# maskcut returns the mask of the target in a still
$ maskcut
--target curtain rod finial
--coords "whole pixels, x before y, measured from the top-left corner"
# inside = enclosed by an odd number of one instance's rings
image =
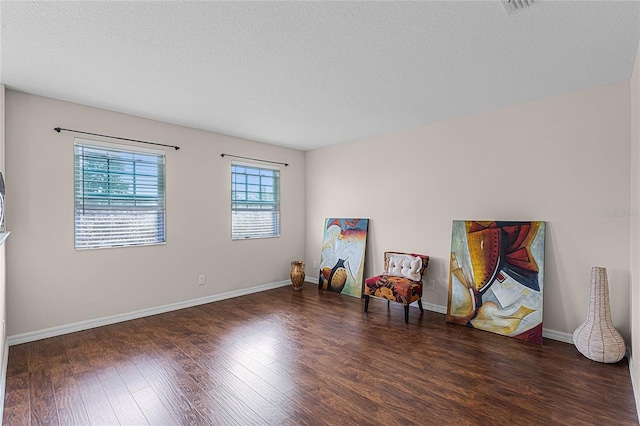
[[[180,147],[178,146],[174,146],[174,148],[176,151],[180,149]]]
[[[55,130],[55,131],[59,133],[61,132],[61,128],[59,127],[57,127],[53,129]]]

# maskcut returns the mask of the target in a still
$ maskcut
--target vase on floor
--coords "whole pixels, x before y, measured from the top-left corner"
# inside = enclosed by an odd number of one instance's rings
[[[305,277],[304,262],[300,261],[291,261],[291,271],[290,276],[294,291],[295,290],[300,290],[302,289]]]
[[[591,287],[587,318],[573,333],[573,342],[580,353],[591,360],[604,363],[616,363],[624,357],[626,348],[622,335],[612,325],[607,273],[604,267],[592,267],[591,274]]]

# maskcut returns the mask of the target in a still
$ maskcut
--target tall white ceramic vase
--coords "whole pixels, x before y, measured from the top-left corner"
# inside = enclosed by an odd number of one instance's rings
[[[607,273],[605,267],[592,267],[591,274],[591,286],[589,306],[586,320],[573,332],[573,342],[580,353],[591,360],[604,363],[616,363],[624,357],[626,346],[622,337],[612,324],[610,305]]]

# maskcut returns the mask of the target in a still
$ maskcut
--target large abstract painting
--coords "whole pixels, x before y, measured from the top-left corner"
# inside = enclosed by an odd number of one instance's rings
[[[458,221],[453,220],[447,321],[490,332],[538,343],[542,343],[544,255],[545,222]]]
[[[347,219],[333,218],[325,219],[321,256],[319,284],[320,288],[360,298],[362,293],[365,253],[368,223],[368,219],[354,218]]]

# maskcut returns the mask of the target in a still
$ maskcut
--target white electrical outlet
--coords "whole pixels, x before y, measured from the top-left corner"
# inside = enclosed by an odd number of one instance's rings
[[[431,279],[429,279],[427,283],[426,289],[427,288],[429,290],[434,290],[435,288],[435,280]]]
[[[204,285],[206,282],[206,276],[204,275],[199,275],[198,280],[198,284],[200,285]]]
[[[318,261],[316,260],[317,261],[313,261],[313,269],[317,269],[318,267]]]

